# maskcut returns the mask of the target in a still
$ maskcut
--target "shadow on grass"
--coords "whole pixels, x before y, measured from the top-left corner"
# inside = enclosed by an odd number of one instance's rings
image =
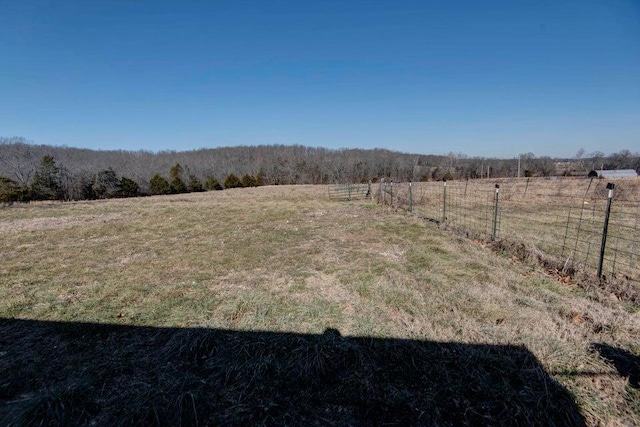
[[[569,393],[548,375],[533,355],[524,347],[431,342],[414,340],[343,337],[333,329],[319,335],[189,328],[160,328],[0,319],[0,425],[76,425],[451,425],[584,425],[584,420]]]
[[[591,345],[592,347],[600,353],[601,357],[613,365],[621,376],[629,377],[629,385],[637,389],[640,389],[640,357],[636,356],[628,351],[605,344],[601,343]]]

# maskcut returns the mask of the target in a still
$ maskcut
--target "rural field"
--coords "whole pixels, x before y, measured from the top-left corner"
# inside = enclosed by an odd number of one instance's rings
[[[458,425],[640,425],[640,305],[620,298],[594,283],[583,285],[576,278],[548,275],[545,269],[486,243],[469,239],[398,209],[368,200],[330,201],[327,186],[272,186],[179,195],[64,203],[44,202],[0,207],[0,425]]]
[[[485,240],[502,240],[502,244],[525,244],[530,252],[537,252],[545,258],[546,264],[555,266],[564,272],[570,271],[595,276],[599,266],[604,225],[608,205],[609,211],[605,250],[602,256],[602,273],[604,277],[623,286],[610,283],[611,287],[634,288],[626,297],[638,299],[640,280],[640,179],[614,179],[611,203],[608,204],[609,180],[576,178],[505,178],[494,180],[486,179],[448,182],[446,186],[436,181],[414,183],[412,188],[408,183],[397,183],[391,192],[391,185],[373,184],[374,199],[402,210],[412,211],[416,216],[442,223],[464,234]],[[627,292],[622,289],[616,289],[618,296]]]

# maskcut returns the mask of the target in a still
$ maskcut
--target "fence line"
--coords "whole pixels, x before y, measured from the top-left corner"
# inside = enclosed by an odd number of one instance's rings
[[[602,274],[621,277],[640,282],[640,202],[632,197],[627,189],[625,197],[616,198],[612,188],[608,227],[604,227],[609,205],[607,189],[602,182],[573,181],[565,188],[566,182],[527,180],[502,181],[498,184],[487,180],[414,183],[407,182],[397,183],[381,181],[372,196],[380,203],[412,213],[418,217],[449,225],[474,237],[488,240],[504,238],[532,245],[565,266],[579,266],[587,270],[597,272],[601,263]],[[606,241],[605,250],[601,253],[602,244]]]
[[[370,196],[371,192],[371,184],[343,184],[329,187],[329,198],[335,200],[345,200],[362,199]]]

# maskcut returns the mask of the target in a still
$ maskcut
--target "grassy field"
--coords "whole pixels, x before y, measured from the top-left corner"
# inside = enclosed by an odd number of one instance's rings
[[[378,424],[473,424],[640,425],[640,315],[638,308],[595,286],[587,287],[546,275],[542,269],[440,229],[436,225],[364,200],[351,202],[329,201],[326,186],[282,186],[146,198],[66,203],[40,203],[0,207],[0,425],[36,425],[44,418],[55,424],[115,425],[302,424],[323,425]]]
[[[499,197],[495,231],[496,237],[523,242],[535,247],[560,264],[595,275],[598,266],[607,199],[607,180],[524,178],[505,178],[497,180],[448,181],[445,196],[443,182],[414,183],[412,188],[413,210],[416,215],[443,222],[486,240],[493,235],[495,196],[495,183],[499,184]],[[605,277],[635,282],[635,286],[640,285],[640,179],[621,179],[615,181],[615,188],[608,229],[608,236],[602,271]],[[393,203],[396,208],[409,209],[409,183],[395,184]],[[374,194],[380,196],[380,184],[374,184]],[[387,204],[391,203],[391,196],[387,193],[384,199]]]

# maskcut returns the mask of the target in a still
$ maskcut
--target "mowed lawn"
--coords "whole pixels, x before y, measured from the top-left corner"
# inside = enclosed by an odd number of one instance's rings
[[[467,345],[458,348],[520,349],[533,355],[542,373],[568,392],[587,425],[640,425],[640,410],[637,372],[640,353],[640,314],[636,308],[595,287],[587,289],[547,275],[540,267],[523,264],[508,254],[496,254],[490,247],[439,229],[436,225],[367,201],[330,202],[326,186],[274,186],[182,195],[69,203],[38,203],[0,207],[0,424],[27,424],[45,418],[73,424],[111,421],[196,424],[237,423],[294,424],[299,420],[326,425],[361,423],[366,411],[339,403],[295,413],[281,401],[265,403],[269,396],[242,402],[242,393],[207,405],[206,391],[179,385],[180,393],[149,413],[143,408],[159,391],[149,391],[128,411],[115,412],[115,399],[103,390],[120,386],[154,388],[151,381],[134,382],[136,366],[128,368],[133,374],[109,374],[112,364],[96,373],[86,358],[101,357],[91,335],[76,334],[70,342],[91,342],[91,351],[68,347],[56,357],[88,368],[71,383],[54,378],[56,345],[37,334],[27,339],[29,325],[46,325],[99,324],[137,326],[141,331],[218,330],[288,333],[300,340],[329,333],[345,339],[367,336],[389,348],[423,342]],[[394,414],[404,413],[407,423],[508,423],[513,408],[530,408],[538,423],[546,416],[535,409],[536,395],[525,397],[526,381],[505,391],[514,404],[500,410],[499,399],[487,404],[468,397],[446,409],[460,410],[460,415],[442,414],[438,406],[392,407],[379,418],[394,421]],[[308,342],[305,352],[295,357],[315,360],[304,375],[318,379],[313,366],[323,372],[333,359]],[[465,378],[460,372],[443,386],[454,397]],[[198,376],[213,375],[204,364],[191,370],[193,384],[208,381]],[[430,381],[426,374],[407,396],[424,396],[418,387]],[[145,343],[150,355],[169,351],[166,342],[157,348]],[[402,400],[403,391],[397,383],[387,395]],[[216,352],[203,344],[200,359],[212,358]],[[491,390],[498,389],[495,376],[482,377]],[[130,357],[137,344],[131,340],[122,358]],[[249,375],[244,393],[257,387]],[[177,407],[170,421],[163,409]],[[354,346],[365,346],[361,341],[344,341]],[[89,403],[76,395],[94,396]],[[263,362],[251,359],[253,369]],[[84,408],[76,411],[69,408],[76,404]],[[265,404],[255,413],[258,401]],[[284,340],[290,335],[272,335]]]

